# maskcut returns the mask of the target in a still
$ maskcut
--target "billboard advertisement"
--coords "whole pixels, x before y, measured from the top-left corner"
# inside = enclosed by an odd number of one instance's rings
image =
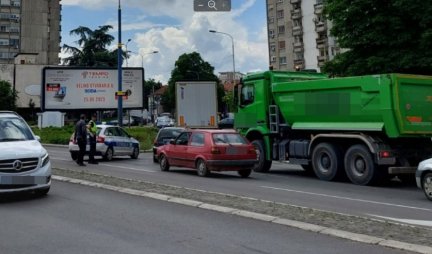
[[[123,109],[143,108],[143,103],[144,93],[143,86],[144,72],[143,68],[122,68],[122,92],[118,93],[118,70],[105,68],[82,68],[60,67],[45,67],[43,71],[42,102],[42,110],[62,110],[85,109],[117,109],[118,105],[118,98],[115,94],[123,94]]]

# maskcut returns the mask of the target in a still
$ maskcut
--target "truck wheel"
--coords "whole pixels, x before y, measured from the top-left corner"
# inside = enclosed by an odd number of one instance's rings
[[[366,146],[362,145],[352,145],[347,151],[345,155],[344,164],[346,173],[351,182],[358,185],[369,185],[378,180],[378,172],[379,174],[378,166],[374,162],[371,154]]]
[[[340,150],[336,145],[329,143],[319,143],[314,149],[312,155],[312,163],[315,174],[319,179],[327,181],[331,181],[335,180],[340,177],[343,172],[343,159],[342,154]]]
[[[267,172],[270,170],[272,163],[272,161],[270,160],[266,160],[265,155],[264,143],[263,140],[255,140],[251,142],[255,147],[257,151],[258,155],[258,162],[254,165],[253,170],[256,172]]]
[[[421,185],[425,195],[428,199],[432,201],[432,173],[428,173],[423,176],[421,181],[422,183],[422,185]]]

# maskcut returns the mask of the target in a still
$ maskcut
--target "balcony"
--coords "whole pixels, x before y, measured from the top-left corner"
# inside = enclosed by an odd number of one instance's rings
[[[300,53],[304,51],[303,47],[301,46],[299,47],[294,47],[293,52],[298,53]]]
[[[325,38],[317,38],[316,41],[317,47],[318,49],[327,47],[327,39]]]
[[[295,36],[302,35],[302,26],[297,26],[293,27],[292,35]]]
[[[328,57],[326,56],[317,56],[318,63],[323,63],[327,61],[328,59]]]
[[[323,22],[318,22],[319,23],[316,23],[315,30],[318,34],[319,33],[326,31],[327,27],[325,23]]]
[[[302,47],[303,45],[303,43],[301,42],[294,42],[293,45],[295,47]]]
[[[322,14],[323,10],[323,4],[315,4],[314,7],[314,13],[318,15],[318,14]]]
[[[296,9],[292,11],[291,12],[291,18],[294,19],[300,19],[302,17],[301,12],[301,10],[300,9]]]
[[[300,0],[290,0],[290,3],[293,4],[299,3],[302,1]]]
[[[299,66],[301,70],[303,67],[304,63],[304,59],[294,59],[294,64],[295,66]]]

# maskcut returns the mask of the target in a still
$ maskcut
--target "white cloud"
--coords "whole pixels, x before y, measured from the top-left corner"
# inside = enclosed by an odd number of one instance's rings
[[[266,24],[264,19],[261,27],[248,27],[243,15],[255,4],[257,0],[245,0],[240,7],[229,12],[214,13],[210,12],[198,13],[193,12],[193,1],[172,0],[145,1],[141,0],[122,0],[121,5],[143,10],[140,17],[133,18],[128,13],[122,24],[122,31],[132,34],[133,43],[128,44],[133,53],[128,60],[128,66],[140,67],[143,62],[146,72],[146,78],[153,78],[166,84],[169,78],[175,62],[181,54],[188,53],[195,51],[201,54],[202,58],[216,68],[214,72],[232,71],[232,44],[229,36],[208,32],[209,29],[230,34],[234,38],[236,71],[245,72],[267,69],[268,65],[268,53]],[[115,5],[118,0],[62,0],[62,5],[81,5],[86,4],[86,8],[102,8],[102,5]],[[112,17],[106,22],[116,26],[116,17]],[[158,54],[147,54],[155,50],[159,50]],[[170,20],[164,24],[164,16]]]

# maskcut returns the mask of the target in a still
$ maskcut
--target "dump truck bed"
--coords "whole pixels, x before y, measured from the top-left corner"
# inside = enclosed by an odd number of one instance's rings
[[[294,129],[340,131],[384,131],[389,138],[422,136],[432,137],[432,77],[428,76],[397,74],[382,74],[354,77],[319,79],[315,80],[272,82],[271,88],[274,99],[286,122]]]

